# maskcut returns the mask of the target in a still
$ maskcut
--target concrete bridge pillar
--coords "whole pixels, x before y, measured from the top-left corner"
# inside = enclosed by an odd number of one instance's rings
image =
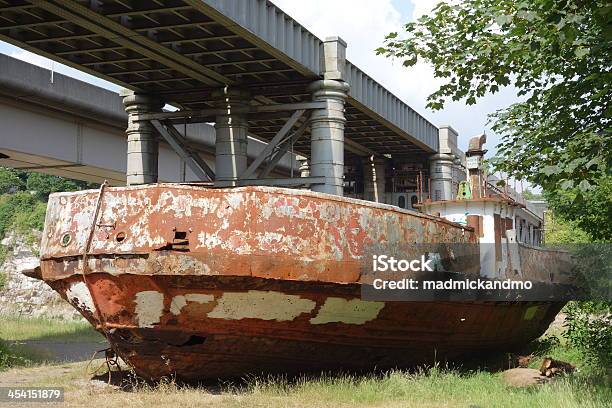
[[[344,158],[344,132],[345,122],[344,107],[350,85],[343,81],[345,61],[346,43],[338,37],[330,37],[325,40],[322,65],[323,79],[313,82],[309,87],[315,101],[321,101],[326,103],[325,108],[313,110],[310,121],[311,127],[311,143],[310,176],[315,177],[325,177],[325,184],[314,184],[311,190],[343,196]]]
[[[123,97],[123,103],[128,116],[128,126],[126,130],[127,140],[127,185],[136,185],[141,184],[156,183],[158,179],[158,158],[159,144],[156,132],[152,125],[146,121],[138,121],[140,115],[144,113],[159,112],[163,105],[161,100],[151,95],[136,93],[128,91],[121,94]]]
[[[386,181],[385,177],[386,161],[383,157],[373,157],[365,158],[363,164],[364,186],[364,199],[375,202],[384,203],[385,201],[385,187]]]
[[[234,186],[239,177],[247,168],[247,139],[248,123],[247,112],[249,104],[249,94],[245,90],[227,87],[213,92],[216,107],[224,109],[224,113],[216,116],[215,128],[216,132],[215,163],[216,186]]]

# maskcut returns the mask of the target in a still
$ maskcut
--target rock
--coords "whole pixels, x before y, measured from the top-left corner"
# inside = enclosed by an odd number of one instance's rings
[[[11,231],[0,243],[8,249],[8,253],[4,262],[0,267],[0,272],[6,275],[6,284],[0,291],[0,315],[15,317],[21,316],[36,317],[61,318],[67,320],[82,319],[81,315],[46,284],[42,281],[30,278],[20,273],[39,264],[38,243],[42,234],[38,231],[32,231],[37,239],[35,244],[28,243],[26,238]]]
[[[504,371],[502,374],[502,378],[505,383],[511,386],[518,387],[525,387],[533,385],[548,383],[551,379],[540,374],[539,370],[535,369],[525,368],[515,368]]]

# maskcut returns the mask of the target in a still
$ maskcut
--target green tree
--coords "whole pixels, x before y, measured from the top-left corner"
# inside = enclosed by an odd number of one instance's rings
[[[592,189],[600,178],[608,174],[612,157],[612,140],[610,126],[612,95],[611,51],[612,47],[612,6],[605,0],[586,1],[582,0],[465,0],[461,2],[438,3],[431,15],[405,25],[405,33],[390,33],[377,53],[403,60],[404,66],[411,66],[422,60],[432,63],[435,76],[444,80],[444,84],[428,98],[428,106],[440,110],[447,100],[465,100],[468,105],[488,93],[495,93],[502,87],[513,85],[525,99],[491,115],[494,130],[502,135],[497,157],[493,162],[498,169],[518,178],[525,178],[551,191],[561,187],[565,189],[576,187],[582,192]]]
[[[576,226],[574,222],[568,221],[554,214],[553,210],[545,212],[545,246],[560,246],[562,247],[567,244],[587,244],[593,240],[587,233]]]
[[[545,192],[545,197],[550,208],[564,220],[588,233],[592,240],[608,242],[612,241],[612,177],[608,176],[598,180],[589,193],[583,194],[578,188],[574,188],[567,190],[556,189],[551,191]]]
[[[528,189],[526,189],[521,193],[526,200],[541,200],[544,198],[542,194],[539,194],[535,193]]]
[[[21,178],[19,177],[19,173],[13,169],[3,168],[0,167],[0,194],[12,193],[17,191],[24,190],[25,184]]]
[[[40,221],[35,219],[36,216],[40,217],[40,212],[37,208],[40,201],[36,196],[28,192],[19,192],[14,194],[4,195],[0,200],[0,238],[4,237],[5,234],[9,228],[13,226],[19,214],[27,214],[24,220],[24,224],[28,223],[30,225],[40,225]]]
[[[27,182],[27,189],[36,193],[41,198],[46,200],[51,193],[65,191],[74,191],[86,188],[94,184],[88,183],[45,174],[32,172],[28,175]]]
[[[569,342],[580,350],[585,358],[586,362],[596,366],[601,366],[609,371],[612,370],[612,302],[592,301],[574,302],[569,303],[564,309],[567,316],[566,321],[567,330],[565,336]]]
[[[576,221],[570,221],[557,216],[552,212],[548,212],[546,222],[546,244],[552,246],[573,244],[570,248],[579,261],[578,265],[576,285],[585,290],[591,300],[575,301],[569,302],[564,309],[566,316],[564,338],[581,353],[586,363],[609,371],[612,367],[612,304],[609,300],[611,283],[609,278],[611,269],[609,244],[587,244],[593,240],[589,235],[578,226]]]

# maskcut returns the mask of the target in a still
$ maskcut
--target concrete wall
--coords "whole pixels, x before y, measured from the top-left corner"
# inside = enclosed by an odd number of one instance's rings
[[[81,120],[77,117],[64,113],[49,111],[32,106],[28,107],[19,104],[9,103],[5,99],[0,101],[0,152],[9,157],[0,160],[0,165],[41,171],[50,174],[99,183],[106,179],[113,185],[125,185],[126,157],[126,140],[124,131],[120,128]],[[189,169],[183,170],[185,163],[166,145],[161,145],[160,150],[159,167],[160,181],[193,181],[197,178]],[[207,157],[207,162],[212,163],[211,158]]]

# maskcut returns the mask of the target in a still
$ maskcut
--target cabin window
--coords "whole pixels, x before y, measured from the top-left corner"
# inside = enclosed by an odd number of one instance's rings
[[[398,197],[398,207],[402,208],[406,208],[406,201],[404,196],[403,195]]]
[[[418,202],[418,197],[416,196],[411,196],[411,207],[414,208],[415,208]]]

